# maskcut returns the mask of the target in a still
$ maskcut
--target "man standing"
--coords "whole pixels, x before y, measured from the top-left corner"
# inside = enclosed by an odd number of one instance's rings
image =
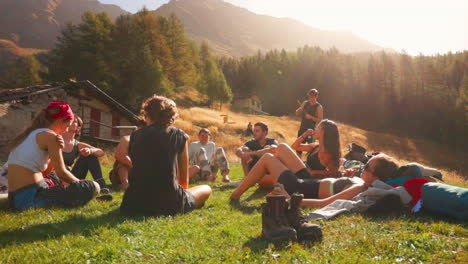
[[[262,155],[268,153],[272,151],[272,146],[277,146],[278,144],[277,140],[267,137],[268,133],[268,125],[262,122],[259,122],[254,125],[253,134],[254,139],[250,140],[237,150],[236,154],[241,160],[244,173],[246,175],[250,170],[258,161]]]
[[[219,169],[223,177],[223,182],[230,182],[229,173],[229,165],[223,147],[216,148],[216,144],[210,140],[210,131],[203,127],[198,133],[199,140],[190,144],[188,149],[190,166],[189,169],[189,178],[194,181],[199,180],[206,180],[215,181]]]
[[[312,89],[307,92],[308,100],[304,101],[296,111],[296,115],[302,117],[301,124],[298,133],[298,137],[302,135],[308,129],[315,129],[316,124],[318,124],[323,118],[323,108],[321,104],[317,101],[319,93],[317,89]],[[314,141],[312,137],[307,137],[303,142],[311,143]],[[298,156],[301,157],[303,151],[297,151]]]

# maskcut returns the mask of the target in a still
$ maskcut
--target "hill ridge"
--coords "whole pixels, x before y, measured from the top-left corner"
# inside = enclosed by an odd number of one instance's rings
[[[105,12],[114,20],[118,15],[128,13],[116,5],[107,4],[103,4],[96,0],[1,0],[0,6],[0,39],[7,39],[12,41],[22,47],[28,48],[51,49],[60,33],[61,28],[68,22],[80,23],[82,14],[86,11],[101,12]]]
[[[263,51],[277,49],[294,50],[305,45],[316,46],[326,49],[333,47],[345,52],[375,51],[387,50],[359,37],[351,32],[331,31],[318,29],[293,18],[281,17],[280,18],[263,14],[257,14],[245,8],[219,0],[173,0],[152,11],[156,14],[167,16],[173,12],[182,20],[190,37],[199,42],[206,40],[217,55],[226,56],[246,56],[255,54],[259,50]]]

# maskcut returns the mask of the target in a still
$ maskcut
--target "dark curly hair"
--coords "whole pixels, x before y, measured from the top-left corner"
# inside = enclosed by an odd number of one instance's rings
[[[163,126],[169,126],[173,124],[178,115],[178,112],[176,104],[174,101],[162,96],[155,95],[147,99],[142,105],[141,110],[141,114],[143,117],[147,117],[154,123]]]

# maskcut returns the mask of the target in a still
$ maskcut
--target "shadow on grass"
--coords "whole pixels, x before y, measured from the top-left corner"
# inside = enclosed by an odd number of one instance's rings
[[[105,214],[90,218],[76,215],[69,218],[61,222],[55,223],[49,223],[33,225],[25,228],[19,228],[0,232],[0,249],[15,244],[20,244],[52,239],[66,235],[73,234],[79,234],[87,237],[92,235],[92,231],[102,226],[114,227],[122,223],[126,220],[133,220],[140,221],[146,219],[146,217],[127,217],[120,214],[119,209],[116,209]]]
[[[243,248],[244,247],[250,248],[251,251],[257,253],[263,252],[268,248],[270,244],[272,244],[274,248],[274,250],[285,250],[291,247],[291,241],[284,241],[272,242],[260,236],[261,237],[255,237],[251,238],[246,242],[243,244]],[[299,240],[301,241],[297,241],[294,243],[299,243],[302,247],[307,248],[311,248],[321,243],[322,240],[317,241],[313,241]]]
[[[249,201],[259,199],[259,198],[264,199],[265,196],[270,192],[271,192],[271,189],[259,188],[257,188],[254,193],[253,193],[248,197],[244,200]]]
[[[427,223],[442,222],[449,224],[454,224],[461,225],[463,228],[468,229],[468,222],[465,220],[458,219],[430,212],[426,210],[422,209],[421,211],[415,214],[408,212],[401,213],[400,215],[374,216],[363,214],[364,218],[374,222],[386,222],[391,219],[402,220],[409,222]]]
[[[241,204],[239,200],[230,200],[229,204],[231,207],[232,208],[240,211],[246,214],[252,214],[258,212],[259,207],[257,206],[253,206],[249,205]]]
[[[235,189],[239,186],[240,182],[234,182],[230,183],[221,185],[215,185],[211,187],[214,189],[216,189],[220,191],[231,190]]]

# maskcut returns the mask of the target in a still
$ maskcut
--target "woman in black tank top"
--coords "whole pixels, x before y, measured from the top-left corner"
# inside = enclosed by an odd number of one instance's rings
[[[108,188],[103,177],[101,166],[98,158],[104,156],[105,152],[101,149],[79,141],[75,139],[76,135],[80,133],[83,123],[80,117],[75,116],[75,120],[65,133],[62,136],[64,140],[64,147],[62,151],[62,156],[66,165],[75,177],[79,179],[85,179],[89,170],[94,180],[99,184],[101,188]]]
[[[129,156],[133,165],[129,173],[129,186],[126,190],[120,208],[122,213],[128,215],[140,215],[151,216],[174,215],[180,213],[185,213],[202,206],[211,194],[211,189],[208,185],[204,185],[188,188],[189,181],[188,172],[188,163],[187,134],[183,131],[172,126],[177,115],[176,104],[171,100],[161,96],[155,96],[145,100],[141,111],[144,115],[147,126],[132,133],[129,145]]]
[[[316,145],[308,152],[306,161],[305,163],[307,167],[308,168],[312,170],[326,170],[326,167],[322,165],[318,156],[319,152],[319,145]]]
[[[307,158],[305,163],[310,173],[314,178],[335,177],[339,177],[342,175],[339,171],[340,161],[341,155],[339,133],[338,129],[335,123],[332,121],[325,119],[320,122],[315,131],[311,129],[308,130],[295,141],[291,146],[293,150],[299,150],[308,152]],[[311,135],[320,143],[302,144],[303,139]],[[284,149],[288,153],[280,153],[284,156],[291,156],[290,150]]]

